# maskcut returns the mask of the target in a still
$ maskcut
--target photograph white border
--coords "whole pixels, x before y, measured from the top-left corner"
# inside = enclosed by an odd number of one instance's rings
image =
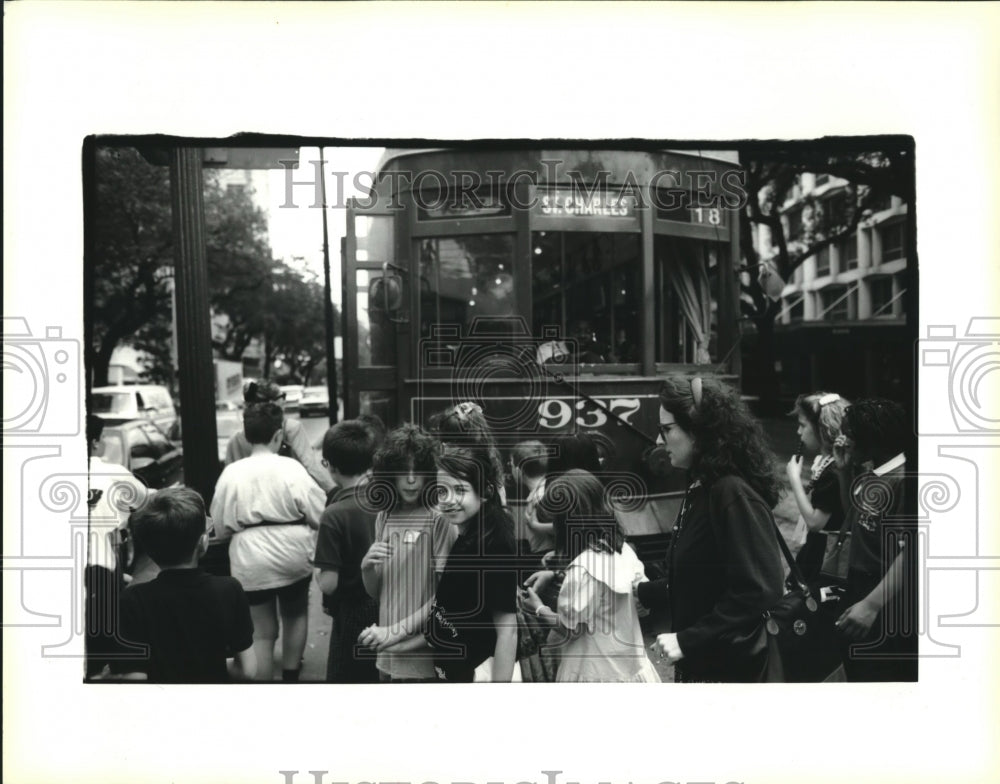
[[[82,339],[82,140],[89,134],[163,133],[214,138],[246,131],[358,139],[597,138],[737,140],[901,133],[915,136],[921,336],[929,325],[955,324],[960,335],[971,316],[998,314],[998,164],[1000,129],[1000,9],[996,5],[880,4],[205,4],[20,2],[4,8],[4,316],[26,316],[35,331],[62,325],[64,337]],[[58,628],[4,628],[5,780],[12,782],[285,782],[282,770],[300,771],[293,783],[315,781],[308,771],[327,771],[321,782],[548,782],[544,771],[559,771],[556,784],[699,782],[988,781],[998,768],[997,629],[953,627],[947,642],[961,644],[961,657],[922,660],[919,684],[790,687],[462,686],[435,689],[298,686],[169,687],[83,685],[79,660],[41,657],[42,646],[59,643]],[[24,493],[5,453],[4,552],[9,555],[13,527],[34,519],[37,496]],[[981,449],[979,510],[996,511],[996,450]],[[85,471],[84,439],[55,437],[60,471]],[[959,436],[922,441],[920,472],[955,470],[937,454],[940,447],[969,441]],[[967,582],[957,579],[932,598],[940,613],[968,610]],[[921,386],[921,406],[948,406],[947,389]],[[1000,553],[999,532],[982,527],[981,553]],[[53,554],[65,549],[66,531],[35,531],[39,542],[51,533]],[[59,607],[59,597],[43,596],[38,607]],[[15,614],[5,589],[5,620]],[[968,522],[943,514],[947,527]]]

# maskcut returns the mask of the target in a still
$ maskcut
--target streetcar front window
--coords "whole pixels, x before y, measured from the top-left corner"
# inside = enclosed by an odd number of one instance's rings
[[[532,268],[533,330],[539,336],[545,326],[558,326],[580,365],[639,362],[641,354],[641,263],[639,235],[630,233],[537,231],[532,234]]]
[[[507,234],[483,234],[422,239],[419,245],[421,339],[431,338],[449,346],[468,336],[476,319],[497,320],[518,315],[514,270],[514,236]]]

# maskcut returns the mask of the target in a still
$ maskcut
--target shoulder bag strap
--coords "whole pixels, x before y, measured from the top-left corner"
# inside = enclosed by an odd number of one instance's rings
[[[777,540],[785,560],[790,570],[790,574],[799,587],[809,593],[804,577],[801,572],[791,553],[789,548],[772,514],[772,523]]]

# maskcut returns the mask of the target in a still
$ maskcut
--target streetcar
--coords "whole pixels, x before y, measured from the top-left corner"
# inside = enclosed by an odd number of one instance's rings
[[[391,427],[406,420],[426,424],[433,414],[467,399],[481,406],[503,453],[519,442],[581,429],[598,442],[606,483],[614,489],[617,515],[630,539],[643,550],[665,541],[685,486],[656,445],[659,388],[666,373],[712,374],[739,384],[738,315],[740,249],[737,211],[743,202],[742,173],[736,153],[689,150],[522,147],[480,148],[386,150],[368,195],[349,202],[343,250],[344,415],[377,414]]]

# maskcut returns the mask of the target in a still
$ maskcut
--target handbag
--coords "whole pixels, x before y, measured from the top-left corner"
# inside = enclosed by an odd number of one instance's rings
[[[805,583],[801,572],[775,522],[774,528],[784,557],[790,569],[790,577],[796,587],[784,594],[776,604],[762,614],[761,624],[766,635],[768,653],[766,682],[822,682],[841,665],[839,637],[831,615],[824,611]]]
[[[844,521],[839,532],[823,532],[827,538],[824,556],[820,571],[820,580],[827,585],[846,585],[850,552],[850,537],[853,524],[849,516]]]

